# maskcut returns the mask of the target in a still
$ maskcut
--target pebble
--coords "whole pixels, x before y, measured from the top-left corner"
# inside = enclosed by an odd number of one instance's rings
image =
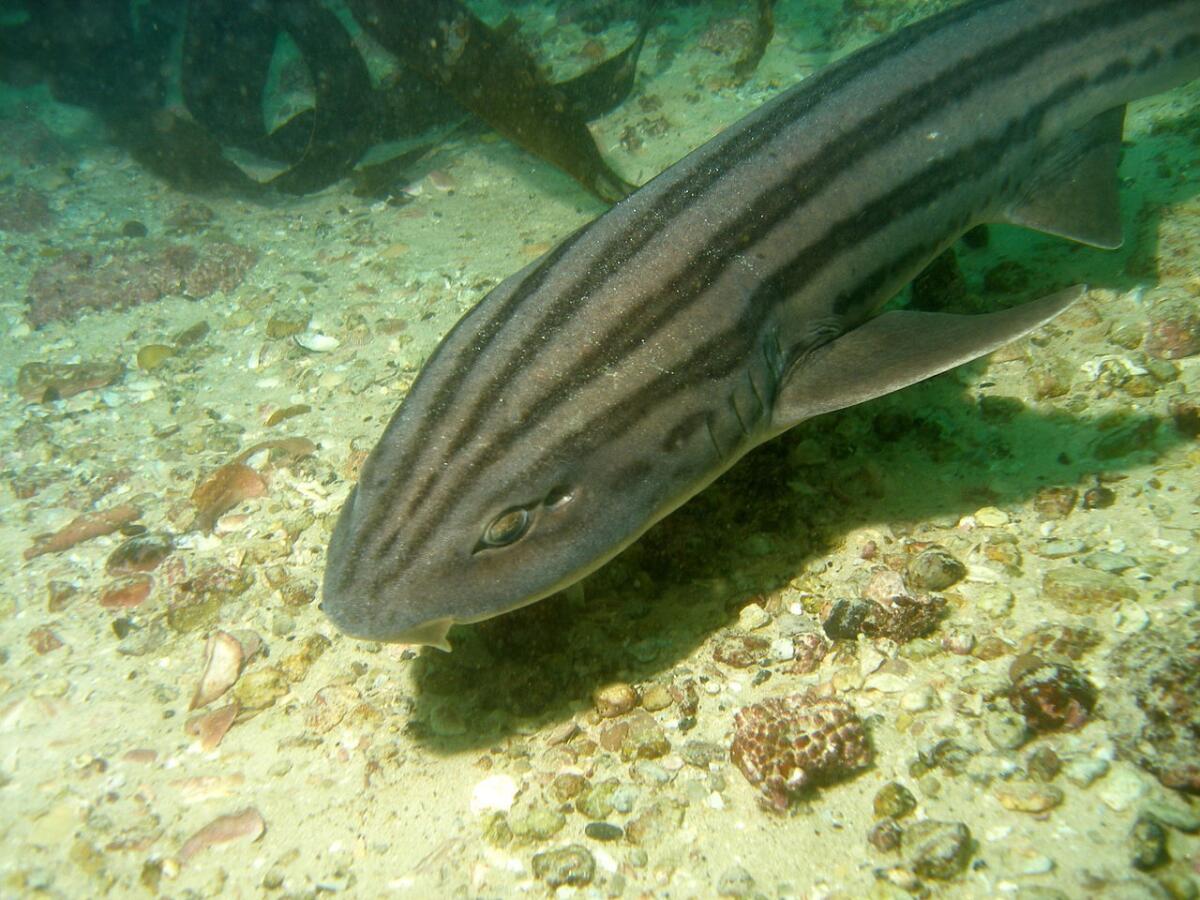
[[[1139,633],[1145,630],[1150,625],[1150,615],[1144,607],[1134,604],[1127,604],[1113,612],[1113,624],[1114,630],[1121,634],[1128,635]]]
[[[791,661],[795,656],[795,646],[793,640],[789,638],[778,638],[771,641],[770,648],[771,657],[775,660],[780,661]]]
[[[1107,760],[1088,756],[1072,760],[1063,766],[1063,775],[1073,784],[1082,788],[1086,788],[1107,774],[1110,766]]]
[[[899,848],[902,837],[902,829],[893,819],[882,819],[874,824],[869,831],[867,837],[868,843],[877,850],[881,852],[890,852]]]
[[[917,800],[910,790],[901,783],[892,781],[883,786],[876,794],[873,801],[873,809],[876,819],[897,819],[902,818],[912,812],[917,807]]]
[[[1147,801],[1142,807],[1142,814],[1155,819],[1179,831],[1190,834],[1200,832],[1200,809],[1164,799],[1155,798]]]
[[[630,785],[620,785],[613,793],[611,798],[613,808],[618,812],[625,814],[630,813],[636,804],[638,796],[638,792],[636,788]]]
[[[763,627],[771,622],[771,617],[758,603],[751,603],[741,610],[738,617],[738,629],[749,631]]]
[[[332,351],[340,345],[340,341],[336,338],[320,333],[307,331],[293,336],[294,342],[300,347],[311,352],[322,353]]]
[[[918,876],[938,880],[947,880],[955,877],[965,869],[972,854],[972,836],[966,825],[960,822],[948,822],[928,819],[914,823],[905,829],[902,836],[902,848],[908,856],[911,866]]]
[[[600,717],[609,718],[621,715],[630,711],[637,705],[638,698],[636,690],[629,683],[617,682],[598,687],[593,694],[593,703]]]
[[[733,866],[725,871],[720,877],[718,885],[718,892],[721,897],[746,897],[752,895],[755,883],[754,878],[746,869],[740,866]]]
[[[1085,552],[1088,548],[1087,543],[1079,539],[1051,539],[1040,542],[1037,551],[1038,555],[1048,559],[1058,559],[1071,557]]]
[[[636,761],[632,768],[632,772],[639,780],[651,784],[662,785],[671,781],[671,775],[661,764],[649,760],[644,759]]]
[[[608,822],[590,822],[584,829],[586,836],[592,839],[605,842],[618,840],[623,837],[624,833],[623,829],[616,825]]]
[[[1014,874],[1027,877],[1048,874],[1054,870],[1056,866],[1055,860],[1045,854],[1033,853],[1021,859],[1014,870]]]
[[[527,808],[509,814],[508,823],[513,834],[529,839],[543,840],[551,837],[563,828],[566,822],[565,816],[559,811],[540,804]]]
[[[932,686],[925,685],[905,692],[900,698],[900,706],[904,711],[912,713],[923,712],[934,707],[937,696]]]
[[[1064,797],[1062,790],[1052,785],[1028,783],[1005,783],[997,786],[994,791],[998,801],[1008,810],[1038,814],[1047,812],[1062,804]]]
[[[909,562],[907,569],[909,583],[918,590],[931,591],[941,591],[959,582],[967,574],[964,564],[943,548],[933,547],[919,554]]]
[[[1030,732],[1023,716],[1011,711],[999,709],[992,710],[985,714],[983,722],[984,731],[990,743],[999,750],[1016,750],[1028,740]]]
[[[534,875],[551,887],[559,887],[564,885],[579,886],[590,884],[594,876],[595,868],[595,860],[586,847],[578,844],[572,844],[561,848],[536,854],[532,857],[532,867]]]
[[[981,508],[974,513],[974,519],[978,525],[986,527],[999,527],[1009,523],[1010,519],[1009,515],[998,507],[991,506]]]
[[[1108,550],[1098,550],[1088,554],[1081,562],[1090,568],[1113,574],[1120,574],[1138,565],[1138,560],[1126,554],[1113,552]]]
[[[891,694],[906,692],[911,686],[911,680],[888,672],[879,672],[867,678],[864,685],[865,689],[878,691],[882,693]]]
[[[1043,579],[1043,591],[1048,598],[1057,602],[1069,611],[1077,613],[1095,612],[1098,607],[1114,607],[1125,601],[1136,600],[1137,593],[1118,576],[1082,567],[1066,567],[1054,569],[1046,573]]]
[[[999,584],[971,584],[964,592],[972,605],[986,615],[992,618],[1004,618],[1011,613],[1014,602],[1014,593],[1009,589]]]
[[[646,687],[642,694],[642,705],[644,709],[652,712],[664,709],[671,705],[672,699],[670,692],[667,687],[656,682]]]
[[[477,784],[473,790],[470,802],[471,813],[477,814],[487,811],[507,812],[511,807],[518,791],[518,786],[516,782],[511,776],[504,774],[498,774],[486,778]]]
[[[1034,499],[1034,507],[1043,519],[1059,519],[1066,518],[1075,507],[1078,501],[1078,491],[1069,487],[1047,487],[1038,491]]]
[[[1138,802],[1146,793],[1146,784],[1136,771],[1126,765],[1122,764],[1113,769],[1099,795],[1102,801],[1111,809],[1117,812],[1121,812],[1130,808]]]
[[[683,802],[672,797],[663,797],[652,804],[637,817],[628,822],[626,829],[627,840],[640,847],[655,845],[669,837],[676,835],[683,822],[685,811]]]
[[[1153,818],[1143,816],[1138,818],[1130,832],[1129,841],[1131,848],[1131,864],[1134,868],[1145,871],[1155,868],[1167,861],[1166,832],[1162,825]]]

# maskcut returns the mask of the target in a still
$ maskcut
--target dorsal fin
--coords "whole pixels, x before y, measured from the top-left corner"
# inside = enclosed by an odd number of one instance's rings
[[[1004,211],[1001,220],[1105,249],[1117,249],[1123,242],[1119,206],[1117,171],[1125,110],[1123,105],[1106,111],[1079,129],[1070,133],[1050,147],[1017,199]]]

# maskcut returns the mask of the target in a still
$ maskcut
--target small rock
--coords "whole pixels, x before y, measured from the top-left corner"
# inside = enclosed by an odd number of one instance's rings
[[[919,554],[909,562],[907,569],[908,581],[915,589],[927,591],[941,591],[957,583],[967,574],[965,565],[944,549],[939,547],[932,547]]]
[[[669,707],[674,700],[666,686],[658,683],[648,685],[643,691],[641,698],[642,707],[648,711],[655,712]]]
[[[1066,518],[1076,506],[1078,502],[1079,495],[1077,489],[1066,487],[1047,487],[1038,491],[1034,499],[1034,508],[1043,519],[1054,520]]]
[[[994,793],[1001,805],[1010,810],[1038,814],[1045,813],[1062,804],[1064,797],[1063,791],[1053,785],[1005,782],[998,785]]]
[[[1043,591],[1048,598],[1055,601],[1068,610],[1075,613],[1095,613],[1101,608],[1118,606],[1121,602],[1135,600],[1138,593],[1118,576],[1082,567],[1067,567],[1050,570],[1043,578]]]
[[[725,871],[721,876],[718,885],[718,894],[722,897],[747,897],[753,894],[755,882],[750,873],[741,866],[733,866]]]
[[[718,662],[736,668],[746,668],[763,663],[768,657],[770,650],[770,640],[762,636],[738,633],[727,635],[720,640],[715,649],[713,655]]]
[[[984,732],[993,746],[1000,750],[1014,750],[1022,746],[1029,739],[1029,730],[1024,717],[1014,712],[999,710],[993,710],[985,714],[983,721]]]
[[[544,840],[550,838],[564,827],[566,821],[564,815],[556,809],[538,803],[528,807],[513,811],[508,818],[509,827],[514,835],[532,840]]]
[[[600,821],[601,822],[589,822],[584,830],[586,836],[594,840],[605,842],[609,842],[618,840],[624,836],[624,832],[622,828],[612,823]]]
[[[1190,834],[1200,833],[1200,809],[1164,799],[1150,799],[1142,807],[1142,814],[1157,820],[1179,831]]]
[[[1146,794],[1147,786],[1137,771],[1126,765],[1120,765],[1109,776],[1100,792],[1100,798],[1109,808],[1117,812],[1121,812],[1134,806]]]
[[[593,693],[593,703],[599,715],[605,718],[610,718],[627,713],[637,705],[638,695],[632,685],[622,682],[618,682],[602,686]]]
[[[584,775],[578,772],[560,772],[549,785],[548,790],[549,796],[558,803],[566,803],[575,799],[590,787],[590,783]],[[496,777],[507,777],[505,776],[492,776]]]
[[[915,823],[905,828],[902,837],[902,849],[909,858],[911,866],[918,876],[938,880],[947,880],[953,878],[965,870],[973,851],[971,834],[966,825],[960,822],[949,822],[927,819]]]
[[[1107,774],[1110,767],[1108,761],[1100,758],[1087,756],[1078,758],[1070,761],[1064,765],[1063,770],[1064,777],[1073,784],[1082,788],[1086,788]]]
[[[1023,717],[1030,728],[1039,732],[1061,729],[1076,730],[1086,724],[1096,703],[1097,695],[1095,687],[1083,674],[1066,662],[1051,662],[1033,654],[1024,654],[1016,658],[1010,667],[1011,688],[1008,695],[1013,709]]]
[[[905,692],[900,698],[900,706],[902,710],[911,713],[924,712],[934,707],[937,701],[937,694],[931,686],[926,685]]]
[[[974,518],[977,524],[984,527],[999,527],[1009,523],[1010,519],[1009,515],[998,507],[991,506],[981,508],[974,513]]]
[[[1131,863],[1134,868],[1145,871],[1158,867],[1168,860],[1166,844],[1166,831],[1160,823],[1151,817],[1141,816],[1136,821],[1131,831],[1129,839],[1131,847]]]
[[[670,744],[661,725],[650,714],[643,710],[636,710],[628,716],[629,729],[623,738],[619,750],[622,759],[628,761],[636,759],[656,759],[663,756],[671,750]]]
[[[872,604],[867,602],[846,600],[836,600],[823,622],[822,626],[827,636],[834,640],[853,640],[862,630],[862,626],[872,609]]]
[[[1048,559],[1064,559],[1086,552],[1088,545],[1081,539],[1052,539],[1041,542],[1038,546],[1037,552],[1039,556]]]
[[[876,793],[873,803],[874,814],[877,819],[899,819],[905,817],[917,807],[917,800],[910,790],[901,783],[892,781],[885,785]]]
[[[576,803],[576,809],[587,818],[597,821],[605,819],[614,810],[613,796],[621,784],[614,778],[610,778],[592,786]]]
[[[495,811],[506,812],[511,808],[519,787],[516,782],[511,776],[504,774],[498,774],[486,778],[477,784],[473,790],[470,802],[471,813],[479,814],[486,811]]]
[[[594,876],[595,868],[595,860],[585,846],[572,844],[562,848],[535,854],[532,860],[532,868],[535,876],[549,885],[556,888],[564,885],[579,886],[590,884]]]
[[[1139,565],[1137,560],[1129,555],[1105,550],[1097,550],[1084,557],[1082,561],[1084,565],[1090,568],[1116,575],[1120,574]]]
[[[656,801],[636,818],[628,823],[626,830],[627,839],[634,844],[641,845],[655,844],[670,834],[674,834],[683,823],[685,808],[683,803],[671,797],[665,797]]]
[[[902,828],[893,819],[885,818],[875,823],[869,831],[867,837],[868,843],[877,850],[881,852],[890,852],[899,848],[902,841]]]
[[[680,752],[682,757],[686,763],[702,770],[707,770],[714,764],[721,764],[726,758],[726,750],[716,743],[692,739],[686,742]]]
[[[969,591],[963,590],[973,606],[991,618],[1004,618],[1011,613],[1014,601],[1014,595],[1011,590],[1001,585],[991,584],[972,584]]]
[[[747,631],[751,631],[765,626],[771,622],[771,617],[758,603],[751,603],[741,610],[738,617],[738,628]]]
[[[1031,776],[1045,783],[1053,781],[1062,769],[1062,761],[1056,752],[1049,747],[1043,746],[1030,753],[1026,760],[1026,766]]]
[[[1089,510],[1100,509],[1105,509],[1110,507],[1116,502],[1116,493],[1111,489],[1102,485],[1098,485],[1084,492],[1083,503],[1084,508]]]

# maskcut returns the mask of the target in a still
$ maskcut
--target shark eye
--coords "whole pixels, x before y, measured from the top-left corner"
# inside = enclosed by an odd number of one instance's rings
[[[550,490],[543,502],[546,507],[552,509],[560,507],[571,501],[574,497],[572,490],[564,486],[556,486]]]
[[[524,535],[528,528],[532,518],[527,509],[518,507],[505,511],[490,523],[484,533],[481,543],[483,547],[502,547],[513,543]]]

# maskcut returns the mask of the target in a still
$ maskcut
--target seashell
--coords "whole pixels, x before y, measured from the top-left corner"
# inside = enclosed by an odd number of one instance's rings
[[[216,748],[232,725],[239,710],[239,703],[233,702],[217,709],[199,714],[189,719],[185,725],[185,732],[199,739],[201,749],[205,752],[210,752]]]
[[[222,631],[216,631],[208,639],[205,650],[205,661],[203,673],[188,708],[193,710],[204,706],[223,695],[236,681],[240,673],[245,657],[242,645],[234,636]]]
[[[197,831],[182,846],[178,854],[179,862],[185,863],[202,850],[215,845],[236,840],[256,841],[264,833],[266,826],[264,819],[256,809],[250,807],[236,813],[220,816]]]
[[[340,341],[332,336],[314,332],[305,332],[294,336],[293,340],[300,347],[308,351],[320,353],[332,351],[340,345]]]

